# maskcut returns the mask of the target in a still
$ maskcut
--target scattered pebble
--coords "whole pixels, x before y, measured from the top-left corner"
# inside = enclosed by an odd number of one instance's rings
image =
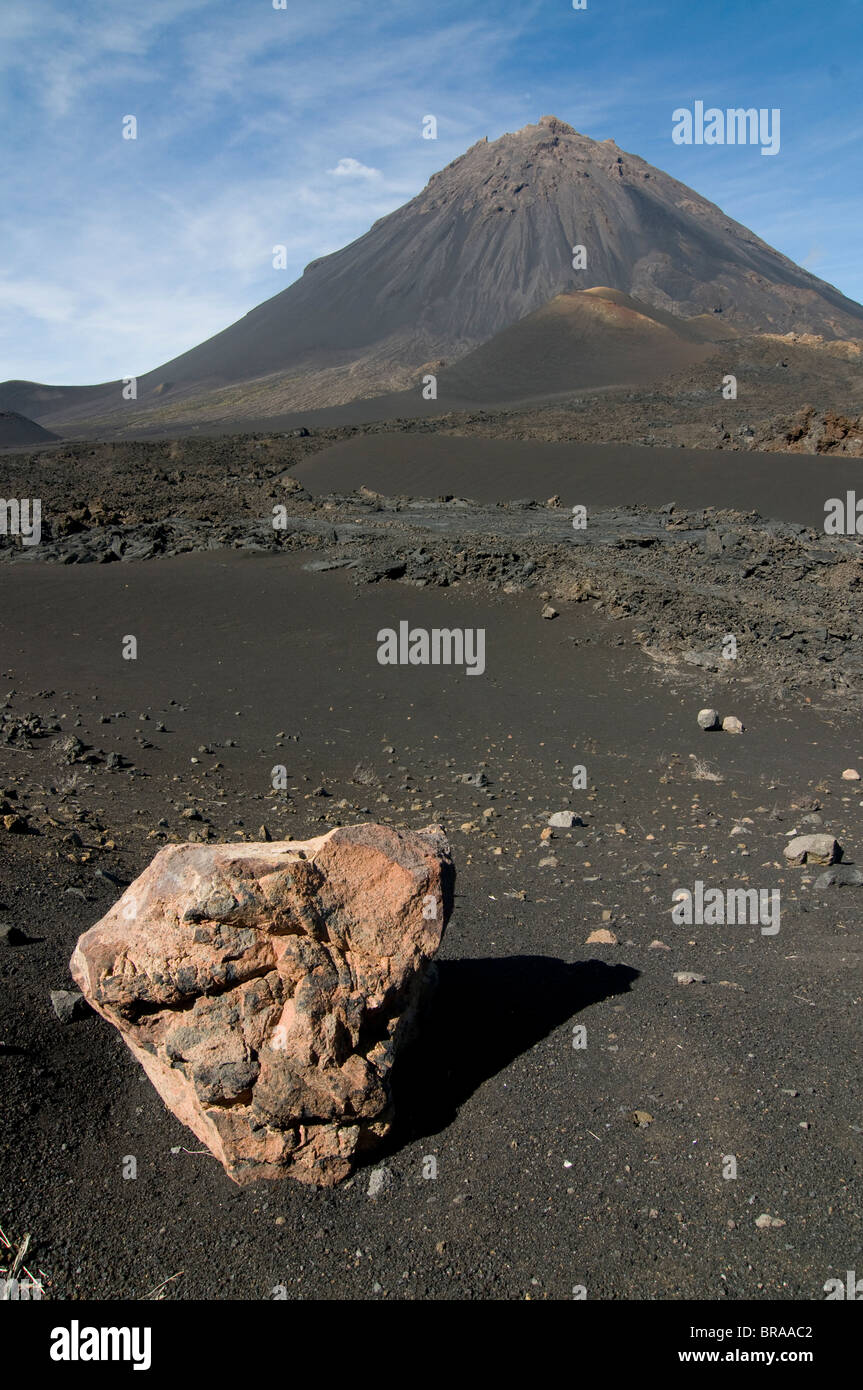
[[[816,878],[813,887],[813,891],[821,892],[831,887],[858,886],[863,884],[863,872],[858,868],[843,864],[839,864],[828,869]]]
[[[50,993],[52,1006],[57,1017],[62,1024],[69,1024],[86,1014],[87,1007],[83,996],[80,992],[67,990],[52,990]]]
[[[841,860],[843,852],[841,847],[832,835],[822,833],[792,837],[782,850],[785,858],[795,865],[810,863],[828,865]]]
[[[391,1172],[386,1166],[378,1166],[372,1170],[370,1174],[367,1195],[371,1198],[376,1198],[392,1187],[394,1180]]]

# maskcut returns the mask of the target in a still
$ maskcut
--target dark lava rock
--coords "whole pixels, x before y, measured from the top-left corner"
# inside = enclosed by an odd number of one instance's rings
[[[68,990],[51,990],[51,1003],[57,1017],[62,1024],[69,1024],[86,1015],[87,1007],[84,997],[80,992]]]
[[[30,938],[16,926],[12,925],[0,927],[0,940],[3,944],[11,946],[27,944]]]
[[[859,869],[843,863],[829,868],[816,879],[813,885],[813,891],[821,891],[833,887],[856,886],[863,884],[863,872]]]

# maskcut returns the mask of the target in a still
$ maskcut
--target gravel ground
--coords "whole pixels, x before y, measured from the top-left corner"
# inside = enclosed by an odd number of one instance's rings
[[[0,778],[5,803],[0,873],[0,1060],[4,1117],[0,1147],[2,1227],[12,1241],[31,1232],[28,1268],[43,1270],[52,1298],[144,1298],[199,1299],[321,1298],[328,1299],[561,1299],[583,1285],[590,1299],[820,1300],[825,1281],[859,1267],[861,1117],[855,1055],[860,1031],[861,889],[814,886],[820,870],[788,868],[781,851],[791,832],[823,828],[839,838],[849,861],[862,858],[861,794],[840,773],[862,760],[859,721],[813,708],[823,693],[799,666],[799,697],[772,701],[752,672],[651,661],[632,621],[589,603],[560,603],[560,617],[542,622],[540,594],[468,572],[444,585],[313,570],[305,545],[289,554],[196,553],[109,566],[15,563],[3,571]],[[399,1130],[375,1164],[329,1192],[286,1182],[238,1189],[165,1108],[113,1029],[91,1014],[63,1026],[53,1012],[49,990],[68,988],[71,947],[167,840],[310,836],[334,824],[370,820],[418,827],[433,818],[447,826],[459,874],[455,912],[442,950],[441,983],[420,1043],[402,1059],[397,1086]],[[487,672],[379,666],[375,634],[401,621],[486,628]],[[704,883],[781,890],[781,930],[772,938],[749,926],[677,926],[670,917],[674,889]],[[706,704],[743,719],[743,736],[701,732],[695,715]],[[570,808],[585,823],[542,837],[551,813]],[[288,766],[288,792],[270,792],[274,763]],[[122,660],[122,639],[138,634],[138,660]],[[586,788],[571,789],[573,765],[586,766]],[[127,1156],[137,1158],[137,1179],[122,1178]],[[426,545],[441,565],[444,541]],[[676,972],[705,976],[684,986]],[[722,1177],[734,1155],[737,1179]]]

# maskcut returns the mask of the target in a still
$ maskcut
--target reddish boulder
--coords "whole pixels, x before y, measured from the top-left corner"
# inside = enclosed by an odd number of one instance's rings
[[[437,826],[413,833],[367,824],[341,828],[305,842],[174,845],[161,851],[99,923],[81,936],[71,961],[71,972],[90,1004],[117,1028],[170,1109],[211,1150],[238,1183],[288,1176],[327,1186],[347,1177],[355,1155],[379,1141],[393,1123],[389,1079],[396,1050],[408,1032],[452,907],[454,871],[446,838]]]

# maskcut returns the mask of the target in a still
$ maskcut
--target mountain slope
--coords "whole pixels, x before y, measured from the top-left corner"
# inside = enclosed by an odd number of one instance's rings
[[[0,449],[25,447],[50,442],[59,438],[56,434],[46,430],[32,420],[14,411],[2,410],[0,414]]]
[[[707,338],[714,328],[709,316],[684,320],[648,306],[609,287],[558,294],[544,306],[506,328],[438,375],[438,400],[449,406],[461,402],[476,406],[533,400],[594,387],[644,383],[664,378],[716,352],[716,342]]]
[[[107,421],[166,416],[185,404],[201,420],[228,409],[261,415],[307,405],[328,405],[409,385],[419,367],[432,360],[458,358],[562,293],[605,285],[679,318],[707,315],[739,332],[812,332],[828,337],[863,337],[863,308],[788,260],[692,190],[608,141],[594,142],[552,116],[541,121],[490,143],[484,139],[432,178],[422,192],[346,248],[310,264],[298,281],[213,338],[139,379],[138,402],[123,404],[118,383],[92,388],[47,388],[19,382],[0,387],[0,405],[56,422],[103,416]],[[586,247],[586,269],[574,270],[572,248]]]

